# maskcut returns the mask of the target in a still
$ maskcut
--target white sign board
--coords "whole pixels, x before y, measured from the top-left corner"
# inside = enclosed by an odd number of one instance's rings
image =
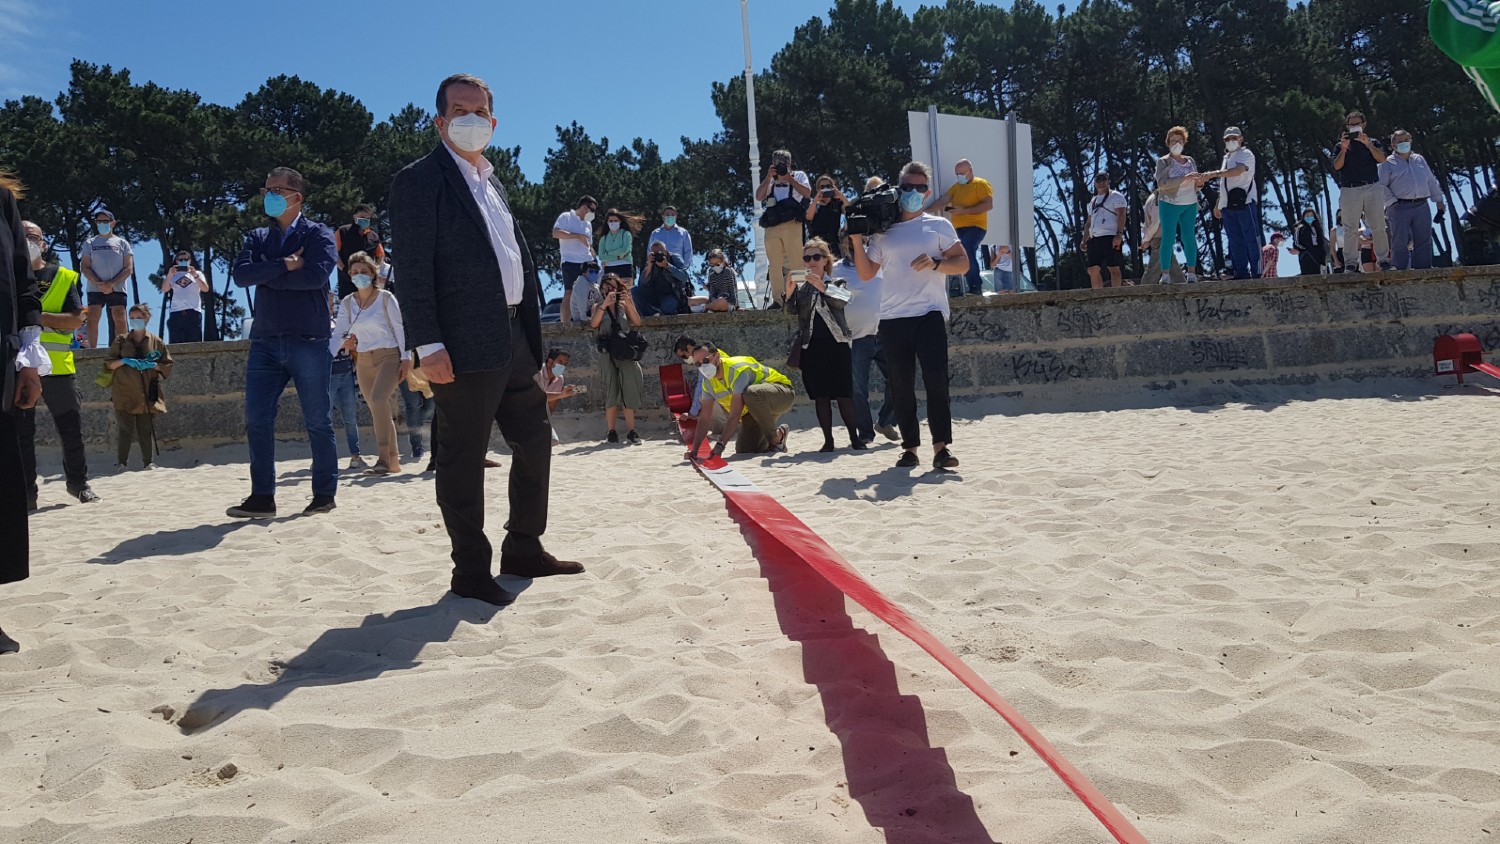
[[[933,129],[928,112],[908,112],[908,117],[913,159],[933,166],[939,193],[956,184],[954,165],[961,159],[968,159],[972,164],[975,176],[987,179],[994,189],[994,208],[989,215],[989,223],[983,244],[1000,245],[1008,240],[1012,212],[1019,216],[1021,247],[1035,247],[1033,160],[1031,127],[1023,122],[1017,125],[1017,173],[1008,173],[1009,152],[1005,120],[938,114],[936,127],[937,149],[933,151]],[[1009,200],[1012,182],[1017,186],[1018,206],[1013,209]]]

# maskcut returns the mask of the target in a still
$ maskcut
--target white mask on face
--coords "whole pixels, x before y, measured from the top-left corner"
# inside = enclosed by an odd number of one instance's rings
[[[717,375],[717,367],[713,363],[705,361],[699,368],[700,375],[704,378],[711,380]]]
[[[1182,144],[1178,143],[1170,144],[1170,152],[1174,155],[1181,155],[1184,148]]]
[[[42,255],[42,249],[40,245],[34,242],[28,241],[28,253],[31,261],[35,262],[41,259]]]
[[[494,127],[490,120],[478,114],[468,114],[448,121],[448,139],[459,149],[469,152],[481,152],[487,147],[492,136]]]
[[[609,231],[616,232],[620,229],[621,225],[620,221],[609,221],[607,224]]]
[[[1236,151],[1240,148],[1240,142],[1237,140],[1230,140],[1225,142],[1226,151],[1232,153]]]
[[[584,221],[590,223],[594,221],[595,217],[595,212],[589,210],[583,217]]]

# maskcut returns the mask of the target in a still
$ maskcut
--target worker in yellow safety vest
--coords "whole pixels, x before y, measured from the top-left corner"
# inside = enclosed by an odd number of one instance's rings
[[[41,341],[48,353],[52,367],[52,373],[42,377],[42,400],[52,417],[62,446],[64,475],[68,493],[82,503],[96,502],[101,498],[89,487],[85,448],[81,428],[81,403],[75,380],[76,366],[72,345],[73,333],[84,323],[79,273],[45,260],[48,245],[39,226],[26,220],[24,226],[31,263],[41,294]],[[38,508],[39,492],[37,481],[35,443],[36,410],[22,412],[17,424],[22,454],[23,471],[28,481],[28,506],[32,511]]]
[[[727,418],[720,438],[712,450],[713,457],[721,456],[727,441],[739,430],[735,453],[760,453],[785,450],[789,427],[778,420],[791,409],[795,396],[791,382],[786,376],[748,356],[729,356],[710,343],[697,343],[692,348],[679,350],[679,358],[700,371],[700,408],[694,441],[687,458],[694,459],[708,434],[715,406],[726,412]]]

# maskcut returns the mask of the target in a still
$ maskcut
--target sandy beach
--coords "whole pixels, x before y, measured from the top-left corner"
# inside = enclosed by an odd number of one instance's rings
[[[157,472],[101,476],[101,504],[67,506],[56,475],[44,486],[30,580],[0,590],[0,622],[24,647],[0,660],[0,839],[10,844],[354,844],[358,842],[699,842],[1080,844],[1110,837],[1009,727],[921,650],[801,569],[759,561],[718,493],[690,469],[660,422],[641,426],[649,442],[633,447],[578,439],[599,422],[567,424],[553,464],[549,548],[589,566],[582,577],[506,583],[523,595],[504,610],[445,596],[450,562],[429,475],[346,479],[334,514],[292,518],[309,496],[305,451],[283,444],[279,521],[232,524],[222,513],[249,489],[243,448],[167,451]],[[873,582],[963,656],[1111,798],[1153,844],[1342,844],[1500,841],[1500,451],[1493,433],[1500,395],[1432,387],[1424,395],[1022,414],[999,402],[959,407],[958,473],[894,470],[895,446],[821,456],[804,407],[788,454],[737,460],[736,468],[803,518]],[[505,469],[490,474],[492,538],[501,536]]]

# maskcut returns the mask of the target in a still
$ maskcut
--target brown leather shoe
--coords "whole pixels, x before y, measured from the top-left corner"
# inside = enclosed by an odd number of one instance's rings
[[[517,596],[501,587],[493,579],[487,578],[462,579],[454,578],[450,584],[450,590],[459,597],[476,599],[497,606],[504,606],[513,602]]]
[[[585,570],[583,565],[577,562],[559,560],[551,554],[545,551],[537,555],[501,554],[501,573],[524,578],[536,578],[557,575],[582,574]]]

